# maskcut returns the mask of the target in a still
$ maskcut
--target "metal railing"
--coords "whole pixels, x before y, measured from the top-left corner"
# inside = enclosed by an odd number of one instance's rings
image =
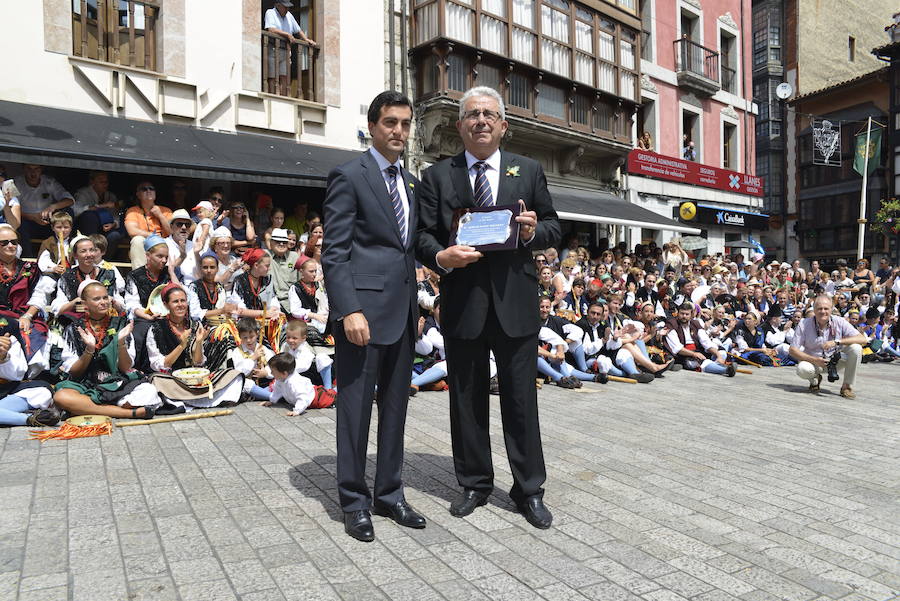
[[[721,67],[722,89],[730,93],[735,94],[737,93],[737,86],[736,69],[724,66]]]
[[[75,0],[72,5],[73,51],[74,56],[156,71],[157,42],[156,38],[159,3],[147,0],[100,0],[90,3],[85,0]]]
[[[683,38],[674,41],[676,61],[676,71],[685,71],[700,76],[717,83],[719,82],[719,53],[703,46],[687,38]]]
[[[262,90],[267,93],[313,101],[319,101],[316,76],[319,48],[302,42],[289,43],[282,36],[262,30],[261,34],[262,56]]]

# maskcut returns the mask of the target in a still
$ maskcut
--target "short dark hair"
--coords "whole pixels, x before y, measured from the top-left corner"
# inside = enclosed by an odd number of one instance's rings
[[[575,278],[572,283],[572,286],[581,286],[582,288],[586,288],[586,283],[584,279],[582,278]]]
[[[294,372],[296,366],[296,362],[294,358],[291,354],[284,352],[275,354],[268,362],[269,367],[280,372],[290,374]]]
[[[259,324],[257,320],[253,318],[245,317],[238,320],[236,325],[238,330],[239,334],[252,332],[253,333],[259,333]]]
[[[685,302],[678,306],[678,310],[680,311],[684,310],[688,310],[692,312],[694,311],[694,305],[689,302]]]
[[[408,106],[412,112],[413,106],[411,100],[406,96],[399,92],[390,90],[381,93],[376,96],[371,103],[368,110],[367,117],[369,123],[377,123],[380,117],[382,107],[389,106]]]
[[[225,194],[225,189],[221,186],[213,186],[209,188],[207,197],[211,197],[214,194],[221,194],[224,198]]]

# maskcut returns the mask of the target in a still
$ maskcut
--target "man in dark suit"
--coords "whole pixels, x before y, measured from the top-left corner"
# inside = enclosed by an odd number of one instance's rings
[[[451,505],[450,514],[461,518],[485,503],[494,486],[489,435],[489,355],[492,350],[497,364],[504,435],[514,481],[510,497],[532,526],[548,529],[553,520],[542,499],[546,475],[541,444],[535,388],[539,319],[535,298],[537,275],[531,252],[558,243],[560,227],[539,162],[499,150],[500,142],[508,127],[501,97],[492,88],[480,87],[468,91],[461,100],[458,129],[466,151],[429,168],[423,176],[417,254],[422,262],[442,273],[441,289],[442,327],[445,338],[449,374],[451,431],[455,468],[464,495]],[[449,238],[454,212],[458,207],[522,205],[518,248],[481,254],[472,247],[456,244]]]
[[[378,407],[377,464],[374,485],[374,511],[410,528],[425,528],[425,519],[406,503],[402,482],[403,442],[417,318],[415,263],[413,253],[417,219],[416,179],[398,163],[409,135],[412,118],[411,101],[399,93],[389,91],[378,95],[369,107],[367,120],[373,146],[359,157],[334,169],[329,175],[324,211],[324,236],[322,262],[330,305],[336,348],[335,364],[340,384],[337,400],[337,485],[347,534],[361,541],[374,541],[374,531],[371,519],[372,497],[365,479],[366,453],[373,395]]]

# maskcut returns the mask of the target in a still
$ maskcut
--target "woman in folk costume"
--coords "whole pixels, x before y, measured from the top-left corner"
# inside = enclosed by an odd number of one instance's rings
[[[751,311],[744,316],[743,325],[738,329],[735,346],[741,357],[764,366],[772,366],[776,354],[775,350],[767,347],[765,341],[766,334],[763,329],[759,327],[761,319],[759,312]]]
[[[308,322],[307,340],[315,355],[326,355],[330,356],[334,354],[334,345],[331,335],[329,316],[329,301],[323,284],[317,280],[317,276],[319,265],[317,261],[305,255],[301,255],[294,267],[300,271],[300,278],[291,288],[289,292],[289,299],[292,318]]]
[[[206,366],[207,361],[203,347],[209,330],[198,320],[192,320],[189,314],[187,294],[179,284],[171,283],[162,290],[161,299],[168,312],[164,319],[155,320],[146,339],[150,366],[155,373],[168,374],[181,369]],[[178,406],[183,404],[193,407],[212,407],[224,402],[238,402],[244,385],[244,377],[236,370],[225,370],[211,375],[212,395],[207,388],[191,388],[183,385],[173,377],[154,375],[152,381],[165,401]]]
[[[143,242],[146,255],[146,265],[133,270],[127,276],[124,298],[126,311],[134,319],[134,336],[138,354],[135,360],[135,368],[144,372],[150,372],[145,341],[154,320],[166,318],[162,315],[154,315],[148,308],[152,292],[158,287],[170,283],[170,276],[166,266],[168,261],[169,249],[164,239],[157,235],[151,235]]]
[[[17,256],[17,251],[19,239],[17,231],[7,224],[0,224],[0,327],[6,322],[18,324],[16,335],[25,352],[29,364],[33,364],[43,352],[47,338],[48,327],[39,308],[46,305],[46,296],[53,290],[37,286],[42,277],[36,262],[20,260]]]
[[[237,311],[237,304],[228,301],[224,285],[216,281],[220,265],[219,260],[215,253],[210,252],[202,255],[199,264],[200,277],[185,288],[187,293],[191,319],[205,322],[208,326],[214,318],[225,318]]]
[[[57,413],[51,410],[53,388],[43,381],[23,382],[28,366],[22,347],[13,332],[14,328],[9,322],[4,326],[0,326],[0,388],[0,426],[24,426],[39,427],[56,425],[59,421]]]
[[[61,343],[62,365],[60,370],[67,378],[57,384],[53,402],[60,408],[74,415],[95,414],[118,418],[151,418],[161,402],[155,388],[132,369],[135,355],[135,341],[132,336],[133,325],[126,317],[109,315],[111,300],[105,286],[98,282],[87,280],[79,285],[79,295],[85,306],[84,318],[76,318],[63,332]]]
[[[272,258],[259,248],[247,249],[242,256],[242,261],[250,268],[234,280],[234,287],[228,300],[237,306],[237,313],[240,317],[265,318],[264,338],[269,344],[269,348],[274,349],[280,348],[283,330],[286,319],[282,311],[274,286],[273,278],[269,273]]]
[[[51,305],[51,312],[58,316],[75,311],[79,300],[78,291],[80,284],[86,280],[94,280],[103,284],[107,289],[113,304],[113,309],[117,311],[124,311],[125,307],[122,293],[125,291],[118,286],[120,277],[113,267],[105,268],[98,266],[95,262],[100,255],[91,238],[79,235],[73,239],[71,244],[72,254],[78,264],[66,270],[62,275],[56,285],[56,295]]]

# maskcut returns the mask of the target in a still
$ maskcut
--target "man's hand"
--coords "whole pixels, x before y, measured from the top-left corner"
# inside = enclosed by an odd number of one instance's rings
[[[4,334],[6,335],[0,336],[0,363],[6,362],[8,355],[11,345],[11,336],[8,334]]]
[[[838,345],[836,341],[832,340],[828,341],[826,341],[823,345],[823,350],[828,351],[835,349]]]
[[[462,268],[480,259],[483,255],[473,247],[465,245],[453,245],[437,253],[436,259],[440,266],[445,269],[451,269]]]
[[[343,322],[344,331],[346,336],[350,342],[358,346],[365,346],[369,343],[370,335],[368,322],[365,316],[360,310],[344,317]]]
[[[828,362],[825,358],[812,356],[808,359],[810,363],[819,368],[824,369],[826,368]]]
[[[526,206],[523,200],[519,198],[520,214],[514,219],[520,224],[519,233],[519,237],[522,242],[529,242],[533,239],[537,222],[537,216],[536,212],[527,210]]]
[[[693,353],[693,357],[698,360],[702,362],[706,359],[705,355],[703,353],[697,352],[696,351]]]

